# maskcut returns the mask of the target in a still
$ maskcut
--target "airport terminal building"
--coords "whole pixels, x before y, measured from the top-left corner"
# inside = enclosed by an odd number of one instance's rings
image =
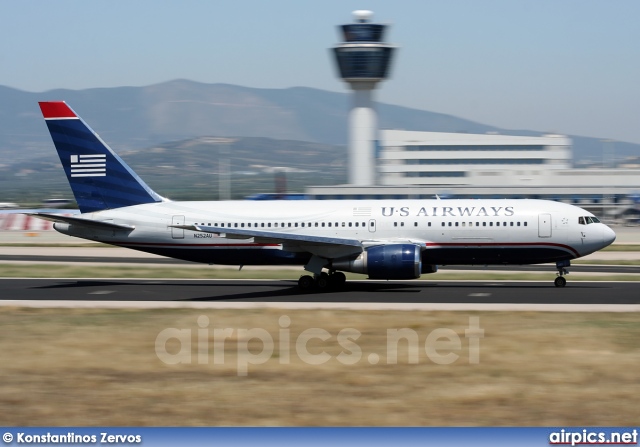
[[[571,139],[561,135],[547,135],[535,137],[481,134],[423,132],[396,130],[381,130],[376,152],[376,186],[360,186],[348,185],[311,187],[306,192],[314,199],[339,199],[432,198],[436,196],[454,198],[534,198],[555,200],[578,205],[606,218],[623,218],[627,215],[633,216],[640,194],[640,169],[572,169]]]
[[[379,185],[458,185],[467,183],[466,177],[475,172],[497,172],[506,170],[519,171],[530,171],[554,169],[569,169],[571,165],[571,139],[557,135],[549,135],[542,137],[533,137],[475,134],[424,132],[385,130],[381,132],[381,142],[377,165]]]

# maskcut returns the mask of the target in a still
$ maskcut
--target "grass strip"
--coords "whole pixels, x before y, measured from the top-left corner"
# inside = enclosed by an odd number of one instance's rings
[[[638,371],[640,367],[640,313],[455,312],[348,311],[344,310],[301,311],[270,309],[232,310],[171,309],[167,310],[58,309],[0,308],[0,413],[3,426],[475,426],[633,426],[640,418]],[[300,335],[313,327],[330,337],[309,339],[305,347],[313,360],[323,353],[329,358],[313,365],[297,346]],[[174,338],[155,348],[159,334],[170,328],[186,332],[185,344]],[[158,351],[182,362],[171,365],[161,361]],[[221,345],[215,329],[229,332]],[[394,341],[394,331],[400,331],[407,337]],[[350,340],[339,342],[341,334],[349,334]],[[470,335],[479,343],[474,352]],[[238,375],[244,364],[247,375]]]

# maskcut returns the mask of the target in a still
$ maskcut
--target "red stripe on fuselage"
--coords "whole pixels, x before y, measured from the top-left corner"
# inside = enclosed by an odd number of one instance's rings
[[[66,103],[61,101],[57,101],[55,102],[39,102],[40,107],[44,118],[46,119],[65,118],[77,118],[76,114],[72,111]]]
[[[444,247],[494,247],[506,247],[504,248],[513,247],[540,246],[546,246],[562,248],[571,252],[577,257],[581,255],[572,247],[564,244],[541,242],[506,243],[492,243],[470,242],[466,242],[464,243],[426,243],[427,248]]]

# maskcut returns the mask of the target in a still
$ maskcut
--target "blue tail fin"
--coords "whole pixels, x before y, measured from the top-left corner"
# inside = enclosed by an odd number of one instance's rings
[[[65,102],[39,102],[40,107],[80,210],[84,213],[141,204],[166,201],[156,193],[116,154],[108,146]]]

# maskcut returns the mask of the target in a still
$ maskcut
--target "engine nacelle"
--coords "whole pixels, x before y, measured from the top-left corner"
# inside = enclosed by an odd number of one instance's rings
[[[370,247],[355,258],[337,259],[332,262],[332,267],[338,270],[364,274],[368,274],[370,279],[414,279],[419,278],[422,270],[421,253],[421,248],[413,244],[394,244]]]

